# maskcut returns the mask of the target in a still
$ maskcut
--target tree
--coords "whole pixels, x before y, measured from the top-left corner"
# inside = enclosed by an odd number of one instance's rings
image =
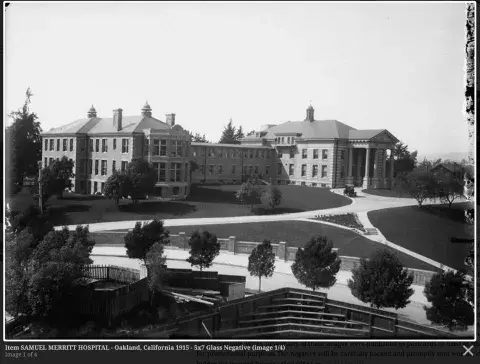
[[[135,225],[135,227],[126,234],[124,238],[125,246],[129,258],[138,259],[142,260],[147,267],[147,253],[156,242],[165,245],[169,243],[169,231],[165,229],[163,221],[156,218],[152,221],[143,225],[138,221]]]
[[[42,152],[42,143],[40,135],[42,130],[38,121],[38,115],[30,111],[31,97],[34,95],[29,87],[26,92],[26,98],[23,107],[10,113],[8,116],[14,120],[8,131],[9,139],[7,142],[11,143],[5,152],[10,153],[11,163],[9,169],[11,172],[11,180],[18,183],[22,184],[24,176],[34,176],[38,175],[38,166],[37,162],[41,160]]]
[[[166,266],[166,258],[164,254],[164,246],[161,242],[157,242],[150,248],[146,255],[146,267],[148,271],[148,277],[147,279],[150,291],[151,291],[151,303],[152,307],[154,298],[156,292],[160,291],[164,284],[165,279],[167,271]]]
[[[72,182],[72,178],[74,178],[74,164],[73,160],[69,159],[64,155],[60,160],[54,161],[50,167],[55,182],[54,185],[54,190],[60,200],[63,196],[63,192],[65,189],[69,189],[73,186]],[[51,181],[51,179],[48,180]]]
[[[249,182],[244,182],[236,192],[236,198],[240,200],[244,205],[249,205],[250,210],[254,209],[253,208],[253,205],[259,202],[259,198],[260,196],[256,188]]]
[[[331,288],[336,282],[336,275],[340,268],[341,260],[333,249],[333,243],[328,240],[326,236],[319,236],[311,239],[304,248],[299,248],[296,253],[294,262],[291,268],[294,275],[299,282],[303,285],[314,290],[318,288]]]
[[[429,172],[433,167],[442,162],[442,158],[438,158],[433,160],[427,160],[426,156],[423,161],[419,163],[415,169],[416,170],[424,172]]]
[[[417,151],[411,152],[408,150],[408,146],[401,142],[397,142],[393,150],[394,162],[394,170],[400,175],[408,173],[412,171],[415,167],[417,163],[416,159],[418,154]]]
[[[251,276],[255,276],[259,277],[259,293],[261,290],[261,280],[262,276],[267,278],[272,276],[275,268],[275,254],[272,247],[270,240],[264,240],[263,243],[254,248],[249,257],[248,270]]]
[[[239,143],[240,143],[239,140],[245,137],[245,134],[244,134],[242,126],[239,126],[239,127],[236,132],[235,135],[235,140]]]
[[[140,198],[142,198],[149,193],[152,193],[154,189],[157,177],[152,165],[143,159],[136,159],[129,163],[126,170],[127,177],[124,180],[124,189],[131,197],[133,203],[136,204]]]
[[[109,199],[113,199],[118,207],[120,198],[127,198],[129,190],[129,181],[128,176],[125,172],[114,171],[108,178],[105,183],[104,189],[104,193]]]
[[[200,232],[195,230],[189,240],[190,250],[190,257],[185,260],[193,266],[198,266],[202,272],[202,270],[211,266],[213,261],[218,255],[220,251],[220,244],[217,240],[216,235],[211,233],[207,231]]]
[[[31,234],[36,241],[41,241],[49,232],[53,230],[53,224],[49,220],[48,215],[41,212],[37,206],[30,205],[25,211],[15,215],[10,214],[9,221],[9,225],[12,232],[17,234],[24,230]]]
[[[459,182],[459,181],[451,176],[446,176],[441,178],[440,177],[438,188],[437,195],[443,203],[449,203],[449,210],[454,200],[462,196],[463,192],[463,186]]]
[[[416,199],[420,208],[422,207],[423,202],[427,199],[435,199],[435,191],[438,191],[438,183],[437,181],[431,172],[410,172],[406,177],[406,188],[412,197]]]
[[[410,287],[413,282],[413,273],[409,273],[403,266],[397,256],[384,249],[376,251],[370,259],[361,258],[360,265],[352,270],[352,279],[349,279],[347,284],[350,289],[353,296],[365,303],[369,303],[373,307],[378,308],[385,307],[398,309],[403,308],[410,302],[409,299],[415,291]]]
[[[248,132],[247,135],[247,136],[254,135],[255,134],[255,130],[252,130]]]
[[[431,303],[431,307],[424,307],[426,313],[427,319],[434,323],[446,326],[451,330],[457,329],[464,330],[474,323],[474,312],[473,305],[468,302],[468,287],[464,271],[449,272],[440,272],[434,275],[426,285],[423,292],[429,303]]]
[[[191,143],[192,142],[196,142],[209,143],[209,142],[206,138],[205,134],[202,135],[198,133],[193,134],[191,131],[185,130],[188,134]]]
[[[282,195],[281,191],[275,186],[269,185],[264,188],[264,189],[261,196],[261,200],[265,203],[268,204],[271,209],[273,209],[281,203],[282,199]]]
[[[230,144],[239,144],[239,143],[236,138],[236,129],[233,125],[232,123],[232,119],[231,118],[229,122],[225,128],[224,129],[221,137],[219,141],[219,143]]]

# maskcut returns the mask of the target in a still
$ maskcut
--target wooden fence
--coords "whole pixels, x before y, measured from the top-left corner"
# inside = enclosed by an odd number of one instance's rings
[[[89,278],[101,280],[109,280],[127,284],[136,282],[140,280],[140,271],[117,266],[97,265],[88,265],[84,267],[84,276]]]

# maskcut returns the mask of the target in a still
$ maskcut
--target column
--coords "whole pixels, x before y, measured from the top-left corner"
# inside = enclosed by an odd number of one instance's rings
[[[360,185],[362,184],[361,169],[362,162],[362,158],[361,149],[357,149],[357,163],[356,167],[357,171],[356,182]]]
[[[353,185],[354,180],[353,173],[353,147],[349,148],[349,152],[348,169],[348,176],[346,180],[346,184]]]
[[[363,181],[363,188],[366,189],[369,187],[369,178],[370,180],[369,174],[370,162],[370,149],[367,145],[366,150],[366,154],[365,169],[365,173]]]
[[[379,159],[380,151],[377,147],[375,150],[374,161],[374,169],[372,179],[372,187],[376,189],[377,189],[380,187],[379,170]]]
[[[383,171],[382,176],[383,184],[383,188],[387,188],[388,187],[388,183],[386,167],[387,155],[387,149],[383,149]]]
[[[394,162],[393,153],[393,149],[390,149],[390,183],[389,185],[391,190],[394,186]]]

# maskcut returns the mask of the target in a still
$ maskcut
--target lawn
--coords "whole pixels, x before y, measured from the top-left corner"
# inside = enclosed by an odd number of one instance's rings
[[[465,268],[464,261],[469,249],[469,244],[458,244],[449,242],[451,237],[472,237],[471,233],[466,230],[467,225],[463,221],[463,210],[467,204],[457,203],[452,205],[452,211],[445,205],[432,205],[421,208],[413,206],[386,209],[368,212],[368,216],[373,225],[378,228],[389,241],[432,259],[455,269]]]
[[[362,190],[363,193],[378,196],[384,197],[401,198],[412,198],[412,197],[409,192],[402,188],[398,187],[397,187],[390,190],[391,189],[370,189]]]
[[[204,186],[192,188],[192,193],[187,200],[166,202],[160,201],[141,201],[138,205],[133,205],[130,200],[121,200],[118,208],[113,201],[102,196],[82,195],[71,193],[65,193],[63,199],[58,199],[55,195],[46,202],[53,225],[69,225],[113,221],[147,220],[157,217],[161,219],[194,218],[225,217],[255,215],[262,215],[270,212],[265,205],[257,204],[252,212],[236,200],[235,191],[240,187],[237,185],[224,185],[220,186]],[[283,203],[272,212],[278,214],[300,212],[311,210],[343,206],[352,203],[349,199],[331,192],[325,188],[311,188],[299,186],[278,186],[283,194]],[[37,203],[28,192],[25,190],[8,199],[12,211],[22,211],[31,204]]]
[[[326,236],[331,239],[339,254],[344,256],[361,257],[367,257],[373,253],[377,248],[384,246],[377,243],[350,231],[331,226],[318,223],[301,221],[284,221],[280,222],[265,222],[196,226],[167,227],[171,234],[177,234],[184,231],[188,237],[196,229],[203,230],[207,230],[217,235],[218,238],[227,238],[234,235],[238,241],[245,241],[258,242],[268,239],[273,243],[284,241],[290,246],[301,247],[305,245],[310,238],[321,234]],[[428,270],[435,270],[435,268],[425,263],[405,254],[395,251],[398,255],[403,264],[407,267]],[[122,234],[114,234],[120,246],[124,244]]]

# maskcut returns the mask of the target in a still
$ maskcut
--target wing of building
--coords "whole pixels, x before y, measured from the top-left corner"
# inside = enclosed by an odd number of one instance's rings
[[[93,105],[88,112],[87,117],[42,133],[44,167],[65,155],[74,161],[76,165],[74,191],[81,193],[101,193],[105,182],[114,170],[124,170],[129,162],[142,157],[152,163],[157,173],[156,196],[166,199],[187,197],[191,183],[239,183],[247,176],[254,174],[274,184],[295,184],[316,187],[338,188],[347,185],[361,186],[365,188],[389,188],[393,180],[393,168],[387,169],[387,159],[392,158],[390,152],[398,140],[387,129],[359,130],[336,120],[315,120],[313,107],[309,106],[306,111],[306,119],[299,121],[289,121],[278,125],[270,124],[261,126],[260,130],[240,140],[240,144],[191,143],[189,135],[181,126],[175,124],[175,114],[167,114],[165,122],[153,117],[151,107],[146,103],[138,116],[124,116],[121,109],[114,110],[111,118],[98,117]],[[195,161],[197,168],[190,170],[190,161]]]

